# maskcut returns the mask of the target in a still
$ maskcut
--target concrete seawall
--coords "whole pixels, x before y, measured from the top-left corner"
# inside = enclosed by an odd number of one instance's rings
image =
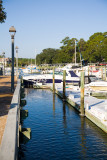
[[[0,148],[0,160],[17,160],[18,155],[19,139],[19,126],[18,128],[19,122],[19,115],[20,99],[20,84],[21,86],[20,78],[17,83],[17,85],[11,102],[10,109],[8,115],[7,121],[5,129],[3,136],[2,141]]]

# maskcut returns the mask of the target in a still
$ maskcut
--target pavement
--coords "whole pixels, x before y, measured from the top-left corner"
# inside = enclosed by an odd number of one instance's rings
[[[0,76],[0,143],[1,145],[3,134],[4,132],[7,119],[8,113],[10,106],[13,94],[12,92],[11,94],[11,76]],[[15,78],[15,87],[16,85],[16,76]]]

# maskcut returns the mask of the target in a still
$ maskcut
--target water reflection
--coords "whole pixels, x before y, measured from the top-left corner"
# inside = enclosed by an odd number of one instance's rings
[[[53,92],[53,114],[55,117],[55,94]]]
[[[107,158],[107,134],[106,134],[102,131],[95,125],[86,118],[80,117],[77,111],[66,103],[61,100],[58,96],[47,90],[40,90],[26,89],[28,90],[26,98],[27,102],[27,105],[23,108],[29,110],[29,116],[25,119],[24,120],[24,127],[30,127],[32,131],[32,137],[30,141],[29,141],[25,144],[21,144],[21,149],[23,150],[24,154],[23,156],[22,154],[22,159],[36,159],[40,160],[43,159],[47,160],[51,160],[58,159],[56,160],[75,159],[80,159],[85,160],[98,159],[98,160]]]
[[[63,100],[63,120],[64,128],[68,127],[67,126],[66,117],[66,104]]]
[[[106,133],[103,131],[93,123],[89,120],[86,118],[85,119],[85,125],[86,123],[85,128],[87,128],[87,129],[90,134],[90,128],[96,136],[97,137],[100,139],[102,139],[102,142],[105,143],[103,144],[107,146],[107,133]],[[106,149],[107,149],[107,148],[106,147]]]
[[[80,117],[81,123],[80,133],[81,137],[81,141],[80,145],[81,147],[81,151],[84,158],[86,155],[87,148],[86,145],[86,140],[85,136],[86,138],[85,131],[85,118],[84,117]]]

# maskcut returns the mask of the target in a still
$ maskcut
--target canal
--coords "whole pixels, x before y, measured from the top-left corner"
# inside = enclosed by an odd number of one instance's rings
[[[105,133],[94,124],[86,118],[81,118],[78,113],[78,112],[66,103],[63,103],[61,99],[56,95],[52,95],[54,94],[49,90],[35,89],[26,89],[25,92],[26,96],[25,98],[27,102],[26,106],[23,107],[23,109],[27,109],[29,113],[27,118],[23,120],[22,125],[23,127],[27,128],[31,128],[31,138],[28,142],[24,143],[20,142],[20,160],[75,160],[96,160],[94,159],[101,160],[106,160],[107,158],[107,134]]]

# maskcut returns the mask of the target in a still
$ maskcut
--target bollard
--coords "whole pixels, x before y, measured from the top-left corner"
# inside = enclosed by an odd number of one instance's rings
[[[55,67],[53,67],[53,93],[55,93]]]
[[[81,116],[84,116],[84,71],[82,71],[81,74],[81,100],[80,113]]]
[[[65,96],[65,91],[66,93],[65,88],[66,74],[66,70],[63,70],[63,101],[65,101],[66,97]]]

